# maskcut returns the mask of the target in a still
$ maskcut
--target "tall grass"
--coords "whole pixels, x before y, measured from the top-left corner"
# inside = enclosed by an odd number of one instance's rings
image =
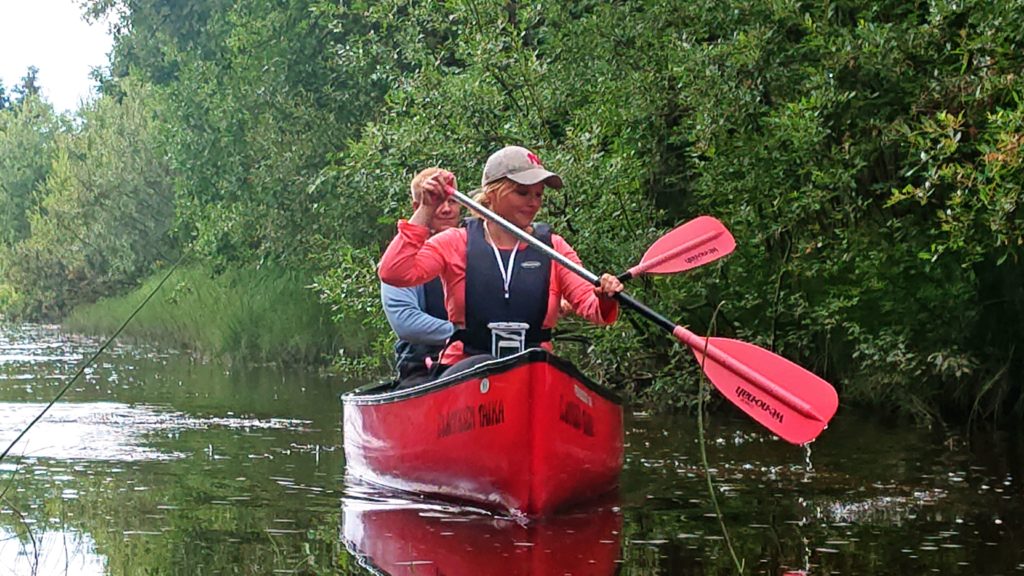
[[[360,351],[371,339],[361,326],[341,327],[332,321],[329,307],[319,302],[316,294],[308,288],[309,280],[301,273],[271,266],[230,270],[216,275],[203,265],[180,269],[125,330],[125,336],[191,349],[205,358],[252,363],[274,362],[312,364],[324,363],[339,350]],[[161,276],[157,273],[128,295],[104,299],[92,304],[76,308],[64,321],[64,326],[71,331],[94,334],[110,334],[155,287]]]

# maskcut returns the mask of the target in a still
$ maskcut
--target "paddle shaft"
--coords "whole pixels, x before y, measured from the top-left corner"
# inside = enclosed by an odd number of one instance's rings
[[[519,240],[545,253],[553,259],[579,276],[596,285],[599,284],[599,277],[553,249],[527,232],[460,192],[447,185],[446,189],[457,202],[480,214],[489,220],[494,222],[512,234]]]
[[[594,285],[599,285],[600,277],[555,250],[532,235],[460,192],[449,187],[452,197],[461,204],[500,225],[518,239],[543,252],[557,262]],[[619,301],[642,315],[669,332],[674,332],[677,326],[675,323],[624,292],[620,292],[615,296]]]
[[[809,418],[825,421],[810,405],[783,388],[758,373],[742,362],[716,347],[712,343],[681,326],[624,292],[620,292],[615,295],[617,300],[672,334],[702,356],[706,356],[724,366],[731,372],[772,395],[794,410]],[[541,251],[579,276],[596,285],[600,284],[600,277],[563,255],[525,231],[452,187],[446,187],[456,201],[501,226],[520,240]]]

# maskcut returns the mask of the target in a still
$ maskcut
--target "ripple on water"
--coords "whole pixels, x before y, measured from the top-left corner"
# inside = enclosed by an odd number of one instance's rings
[[[145,444],[146,435],[215,427],[246,430],[305,429],[311,423],[304,420],[247,418],[243,417],[197,417],[156,406],[138,405],[134,406],[115,402],[90,402],[86,403],[58,403],[51,408],[44,418],[37,422],[12,450],[12,455],[34,458],[49,458],[65,460],[133,461],[144,460],[165,460],[185,457],[184,453],[160,451]],[[7,446],[46,406],[41,403],[0,403],[0,413],[5,415],[0,424],[0,445]]]

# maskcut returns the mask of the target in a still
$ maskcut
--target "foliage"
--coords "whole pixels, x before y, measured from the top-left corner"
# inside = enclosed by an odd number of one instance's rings
[[[136,73],[159,84],[164,121],[163,142],[170,164],[180,177],[175,179],[177,218],[183,232],[192,237],[199,253],[222,267],[269,259],[302,267],[308,255],[307,239],[319,237],[327,223],[319,214],[323,204],[332,201],[329,187],[322,185],[320,172],[330,157],[375,106],[361,93],[358,70],[346,70],[332,55],[332,18],[311,0],[224,2],[169,3],[164,0],[125,3],[114,0],[88,2],[92,16],[119,14],[113,85]],[[352,94],[338,90],[348,84],[352,86]]]
[[[701,69],[718,60],[742,75],[711,77],[717,97],[701,100],[693,121],[726,123],[701,145],[702,152],[697,194],[729,200],[718,210],[738,237],[747,240],[728,266],[731,281],[727,300],[740,303],[746,315],[732,326],[743,337],[772,336],[766,342],[811,366],[851,381],[845,396],[937,415],[942,407],[962,411],[976,396],[957,393],[962,380],[990,376],[1011,358],[1020,333],[1019,298],[1007,298],[1008,325],[986,325],[979,315],[987,305],[981,295],[985,273],[1018,275],[1013,266],[983,269],[977,256],[999,246],[998,237],[978,226],[971,247],[940,231],[943,212],[962,222],[977,206],[973,200],[955,204],[956,195],[936,194],[934,205],[912,206],[902,200],[913,189],[926,187],[919,161],[928,158],[913,136],[951,114],[969,117],[977,132],[954,161],[965,173],[976,174],[979,155],[973,144],[989,139],[989,113],[1017,101],[1019,56],[1009,47],[1018,31],[976,40],[1005,19],[1020,19],[996,3],[977,2],[958,5],[938,3],[923,12],[900,5],[845,3],[822,15],[775,6],[740,29],[734,40],[715,44]],[[979,347],[977,332],[1001,335]]]
[[[226,0],[80,0],[86,16],[94,22],[109,22],[115,40],[112,60],[114,77],[140,75],[148,81],[158,85],[171,84],[176,82],[179,62],[175,55],[185,52],[196,52],[205,57],[215,57],[223,40],[223,27],[219,25],[219,17],[232,3]]]
[[[25,75],[21,78],[21,82],[11,90],[16,96],[15,102],[20,105],[30,99],[40,99],[41,87],[38,82],[38,75],[39,69],[35,66],[29,66],[26,71]]]
[[[154,143],[155,118],[147,103],[147,89],[130,89],[122,102],[102,99],[81,112],[82,126],[63,132],[55,140],[46,181],[38,188],[39,205],[27,215],[31,234],[9,248],[3,256],[6,280],[21,294],[23,309],[12,312],[59,319],[73,304],[95,301],[98,297],[125,289],[147,274],[155,263],[175,257],[175,246],[168,232],[173,221],[172,181],[167,163]]]
[[[377,257],[368,251],[342,248],[324,253],[325,260],[318,262],[318,269],[323,271],[317,275],[313,287],[320,295],[321,301],[329,307],[333,321],[347,333],[360,334],[359,346],[352,340],[348,345],[337,350],[337,355],[334,359],[334,367],[343,373],[356,377],[367,379],[388,373],[392,367],[394,337],[381,311],[381,298],[375,263]]]
[[[907,2],[852,0],[817,4],[795,1],[506,2],[497,0],[269,1],[85,0],[90,17],[112,17],[117,35],[111,71],[95,114],[119,115],[144,100],[152,121],[137,130],[147,154],[130,163],[90,162],[119,148],[111,135],[84,146],[91,123],[58,129],[38,198],[25,183],[8,199],[1,229],[14,246],[4,261],[4,279],[26,312],[59,314],[70,303],[122,290],[162,258],[113,240],[115,225],[87,226],[85,203],[126,188],[116,179],[87,179],[81,167],[94,164],[131,182],[159,182],[160,197],[173,193],[172,231],[162,211],[155,233],[172,247],[188,241],[215,272],[270,263],[310,271],[323,303],[341,326],[361,325],[373,343],[370,357],[343,357],[346,365],[383,370],[390,340],[379,313],[373,264],[408,208],[407,180],[422,167],[440,164],[459,175],[463,191],[473,189],[484,157],[506,143],[525,143],[565,177],[566,189],[548,194],[542,217],[573,244],[592,270],[624,270],[663,231],[698,214],[716,214],[740,242],[728,261],[675,278],[638,281],[631,289],[662,311],[702,330],[752,341],[787,356],[839,383],[844,400],[906,412],[924,420],[1024,415],[1019,344],[1024,334],[1021,192],[1023,2],[986,0]],[[648,401],[691,407],[697,395],[697,371],[688,353],[652,326],[627,313],[619,325],[603,331],[568,322],[562,329],[584,343],[561,348],[586,369]],[[56,250],[56,224],[98,241],[99,251],[72,239],[64,252]]]
[[[166,132],[167,147],[177,169],[188,176],[178,187],[178,216],[192,230],[200,253],[227,264],[269,257],[286,262],[302,263],[302,246],[307,233],[315,232],[317,220],[311,216],[322,199],[311,192],[309,182],[316,177],[328,154],[333,150],[338,123],[327,87],[329,64],[320,22],[310,13],[306,2],[291,2],[279,10],[276,2],[255,2],[235,7],[223,16],[230,26],[225,33],[225,50],[218,59],[201,59],[190,53],[178,54],[181,81],[167,89],[169,125],[188,128]]]
[[[32,97],[6,109],[0,101],[0,245],[9,246],[25,238],[29,231],[28,216],[38,203],[37,189],[45,180],[50,168],[50,160],[55,139],[62,127],[61,121],[54,114],[51,106],[37,97]]]
[[[365,340],[360,330],[344,330],[333,322],[308,287],[308,278],[302,274],[272,266],[229,270],[217,275],[203,265],[176,270],[161,292],[148,304],[125,330],[126,336],[188,348],[205,357],[240,362],[258,363],[275,362],[313,364],[344,349],[356,354],[363,352]],[[126,296],[103,299],[93,304],[77,308],[65,320],[66,327],[77,332],[111,334],[156,286],[166,272],[161,270]]]

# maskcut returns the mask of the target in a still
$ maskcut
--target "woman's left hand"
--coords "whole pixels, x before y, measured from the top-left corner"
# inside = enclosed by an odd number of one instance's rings
[[[600,277],[600,284],[594,287],[595,294],[600,297],[612,298],[616,294],[622,291],[624,287],[620,280],[616,276],[606,273]]]

